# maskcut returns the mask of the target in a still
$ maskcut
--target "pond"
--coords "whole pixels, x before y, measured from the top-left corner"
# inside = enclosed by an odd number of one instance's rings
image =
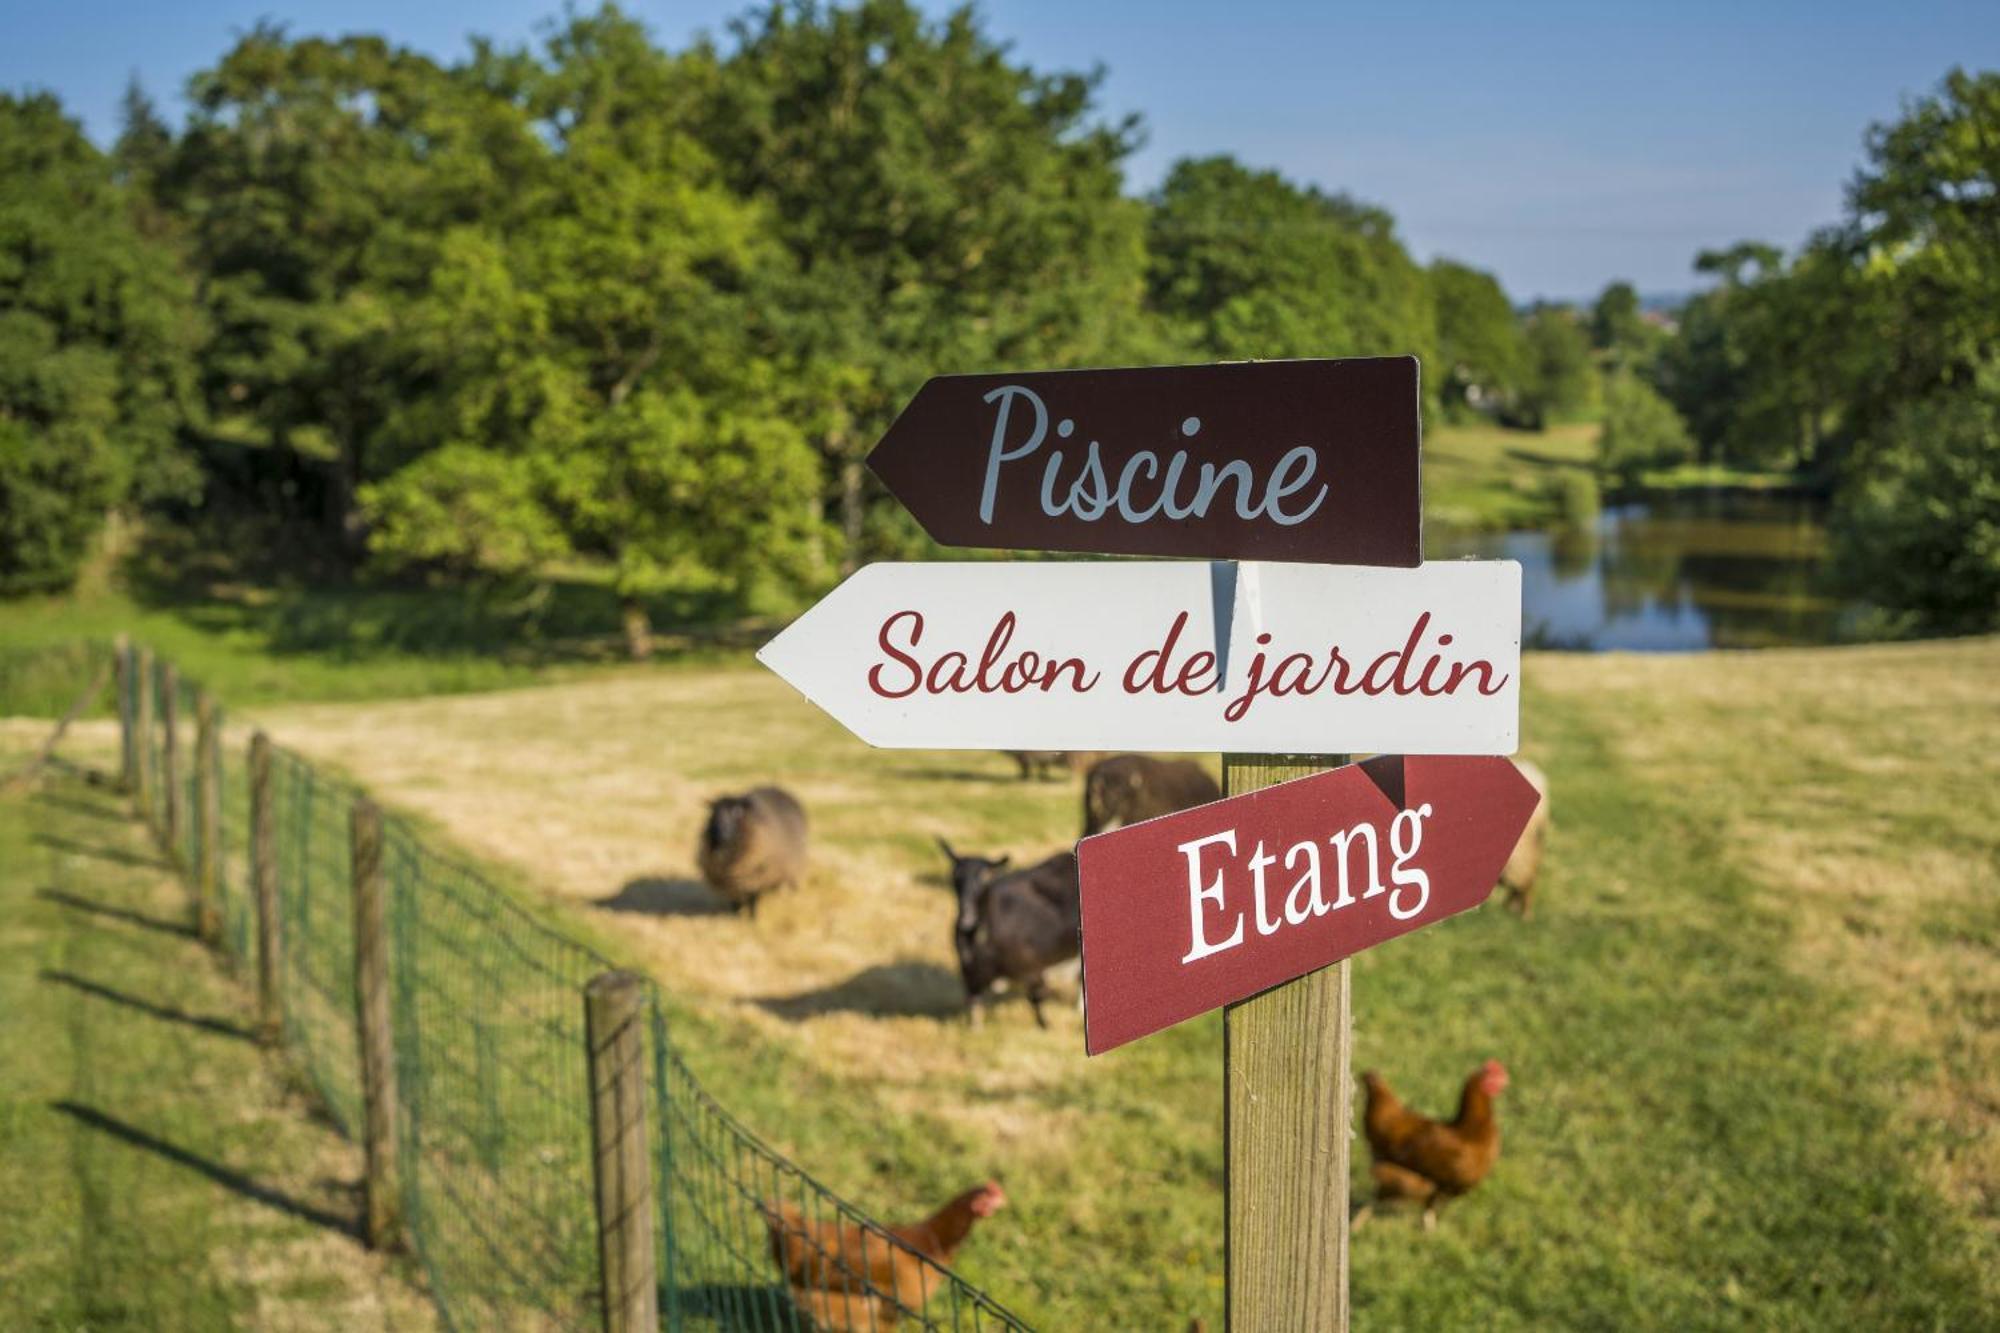
[[[1526,647],[1584,651],[1669,651],[1821,644],[1835,640],[1849,607],[1819,586],[1825,549],[1822,504],[1806,496],[1740,491],[1664,493],[1607,506],[1589,528],[1495,533],[1427,532],[1427,559],[1482,556],[1517,560],[1523,568],[1523,640]]]

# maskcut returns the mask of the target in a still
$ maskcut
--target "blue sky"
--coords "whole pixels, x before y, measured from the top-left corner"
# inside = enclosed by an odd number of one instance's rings
[[[1177,156],[1222,152],[1387,206],[1420,259],[1443,253],[1497,272],[1515,298],[1585,296],[1621,276],[1650,292],[1686,289],[1695,250],[1751,237],[1790,246],[1839,213],[1842,188],[1859,162],[1863,129],[1932,87],[1949,66],[2000,67],[2000,3],[1922,0],[1857,5],[1846,0],[1743,0],[1656,5],[1419,0],[1392,6],[1238,0],[990,0],[979,6],[992,30],[1038,67],[1106,66],[1105,109],[1144,115],[1150,140],[1130,166],[1132,189],[1150,188]],[[437,55],[457,55],[473,30],[510,42],[530,41],[561,0],[213,0],[6,0],[0,39],[0,89],[52,88],[101,140],[114,133],[117,97],[133,71],[177,118],[182,84],[263,15],[303,32],[376,31]],[[670,46],[701,30],[718,32],[743,0],[627,0]]]

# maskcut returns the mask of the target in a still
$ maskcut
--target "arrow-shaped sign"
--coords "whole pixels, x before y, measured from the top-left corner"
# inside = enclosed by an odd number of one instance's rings
[[[938,542],[958,546],[1415,567],[1421,561],[1418,362],[1412,356],[944,376],[928,380],[867,459],[870,467]]]
[[[871,745],[903,748],[1076,749],[1290,753],[1508,754],[1515,749],[1518,721],[1520,571],[1513,562],[1460,561],[1397,569],[1288,564],[1217,566],[1193,562],[1003,562],[875,564],[856,573],[764,647],[759,659]]]
[[[1541,797],[1506,758],[1384,756],[1084,839],[1079,843],[1086,1047],[1093,1055],[1303,975],[1484,902]]]

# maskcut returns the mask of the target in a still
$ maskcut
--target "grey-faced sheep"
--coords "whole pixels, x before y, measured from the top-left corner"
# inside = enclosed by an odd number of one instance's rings
[[[1213,778],[1199,764],[1188,760],[1159,760],[1146,755],[1126,754],[1109,757],[1092,766],[1085,777],[1083,837],[1219,800],[1222,794]]]
[[[1499,888],[1506,893],[1506,904],[1525,919],[1531,914],[1533,891],[1538,877],[1551,820],[1548,782],[1546,776],[1536,765],[1524,760],[1515,760],[1516,766],[1541,795],[1541,800],[1501,872]]]
[[[796,884],[806,868],[807,822],[803,809],[790,794],[777,787],[761,787],[739,795],[722,796],[711,803],[709,815],[700,837],[697,859],[705,880],[738,911],[754,918],[758,898],[768,891]]]
[[[954,939],[970,1011],[1004,981],[1026,994],[1039,1026],[1047,1027],[1041,1005],[1051,994],[1044,974],[1048,968],[1078,957],[1079,906],[1077,861],[1073,852],[1059,853],[1030,868],[1008,872],[1009,858],[960,857],[940,839],[940,844],[952,862],[952,877],[959,904]]]

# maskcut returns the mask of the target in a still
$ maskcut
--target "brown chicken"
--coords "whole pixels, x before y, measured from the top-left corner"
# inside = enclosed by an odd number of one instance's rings
[[[1424,1228],[1434,1228],[1438,1206],[1476,1187],[1491,1170],[1500,1152],[1500,1135],[1493,1101],[1508,1084],[1508,1073],[1498,1060],[1488,1060],[1465,1081],[1456,1118],[1449,1123],[1430,1119],[1406,1107],[1376,1071],[1365,1071],[1366,1099],[1364,1126],[1374,1161],[1372,1171],[1377,1201],[1408,1200],[1424,1204]],[[1366,1208],[1355,1218],[1358,1226],[1372,1211]]]
[[[962,1193],[920,1223],[884,1228],[892,1240],[839,1217],[814,1222],[790,1202],[760,1204],[770,1235],[771,1251],[793,1292],[794,1303],[817,1322],[824,1333],[847,1333],[892,1326],[899,1310],[920,1314],[945,1280],[939,1269],[949,1266],[975,1224],[1005,1206],[1006,1196],[997,1182],[990,1181]]]

